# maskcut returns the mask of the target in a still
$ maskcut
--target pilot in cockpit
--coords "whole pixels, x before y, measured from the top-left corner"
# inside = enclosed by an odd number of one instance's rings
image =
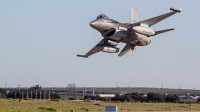
[[[107,15],[101,14],[97,16],[96,20],[103,18],[109,19],[109,17],[105,16]]]

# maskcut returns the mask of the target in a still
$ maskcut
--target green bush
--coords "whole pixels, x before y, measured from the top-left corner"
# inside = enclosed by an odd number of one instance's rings
[[[61,100],[55,99],[50,100],[52,101],[59,102]]]
[[[51,111],[56,111],[56,109],[51,108],[39,107],[38,109],[46,110]]]
[[[167,95],[165,98],[165,102],[176,103],[178,103],[180,100],[179,96],[175,95]]]
[[[93,104],[97,106],[103,106],[101,104],[97,103]]]
[[[67,99],[69,100],[77,100],[73,97],[69,98]]]
[[[199,103],[200,101],[200,97],[196,100],[198,100]]]
[[[199,102],[195,99],[182,99],[178,102],[181,104],[194,104]]]

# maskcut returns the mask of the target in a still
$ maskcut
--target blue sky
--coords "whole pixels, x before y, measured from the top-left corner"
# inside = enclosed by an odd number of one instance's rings
[[[198,34],[200,23],[199,7],[200,1],[194,0],[189,2],[185,0],[153,0],[149,1],[143,0],[130,0],[122,1],[118,0],[112,1],[92,1],[87,0],[81,1],[73,0],[61,0],[57,1],[53,0],[36,0],[32,1],[20,0],[2,0],[0,3],[0,58],[0,87],[4,87],[6,82],[8,87],[15,87],[19,85],[27,87],[37,84],[47,87],[65,87],[69,83],[76,83],[77,86],[84,87],[116,87],[116,81],[119,87],[161,87],[162,83],[165,88],[179,88],[181,83],[182,88],[196,89],[200,89],[199,77],[200,78],[199,60],[200,54],[199,45],[200,39]],[[90,27],[88,23],[95,19],[98,14],[105,14],[109,17],[123,23],[130,22],[130,6],[136,7],[138,13],[139,19],[144,20],[169,12],[169,7],[183,8],[183,12],[175,15],[151,27],[155,30],[161,30],[171,28],[175,28],[176,30],[153,37],[151,44],[145,47],[137,47],[137,51],[133,53],[131,51],[122,57],[118,57],[118,54],[98,53],[86,59],[76,57],[77,54],[84,54],[87,52],[102,39],[101,34]],[[122,43],[117,46],[123,48],[124,44]]]

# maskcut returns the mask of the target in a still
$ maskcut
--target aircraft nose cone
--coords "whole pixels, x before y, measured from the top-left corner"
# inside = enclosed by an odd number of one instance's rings
[[[90,23],[90,26],[95,29],[97,29],[99,26],[98,22],[94,21]]]
[[[95,27],[96,25],[96,23],[95,22],[91,22],[90,25],[91,27]]]

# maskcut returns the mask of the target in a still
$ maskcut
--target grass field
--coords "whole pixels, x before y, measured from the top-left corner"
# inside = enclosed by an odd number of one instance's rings
[[[80,101],[69,101],[65,100],[61,101],[38,100],[20,100],[22,101],[11,99],[0,99],[0,112],[55,112],[53,111],[60,112],[70,112],[70,108],[71,109],[75,110],[75,112],[104,112],[105,108],[105,106],[115,105],[119,106],[118,107],[119,112],[141,111],[200,111],[200,104],[183,104],[163,103],[124,103],[120,102],[116,103],[108,102],[88,101],[90,102]]]

